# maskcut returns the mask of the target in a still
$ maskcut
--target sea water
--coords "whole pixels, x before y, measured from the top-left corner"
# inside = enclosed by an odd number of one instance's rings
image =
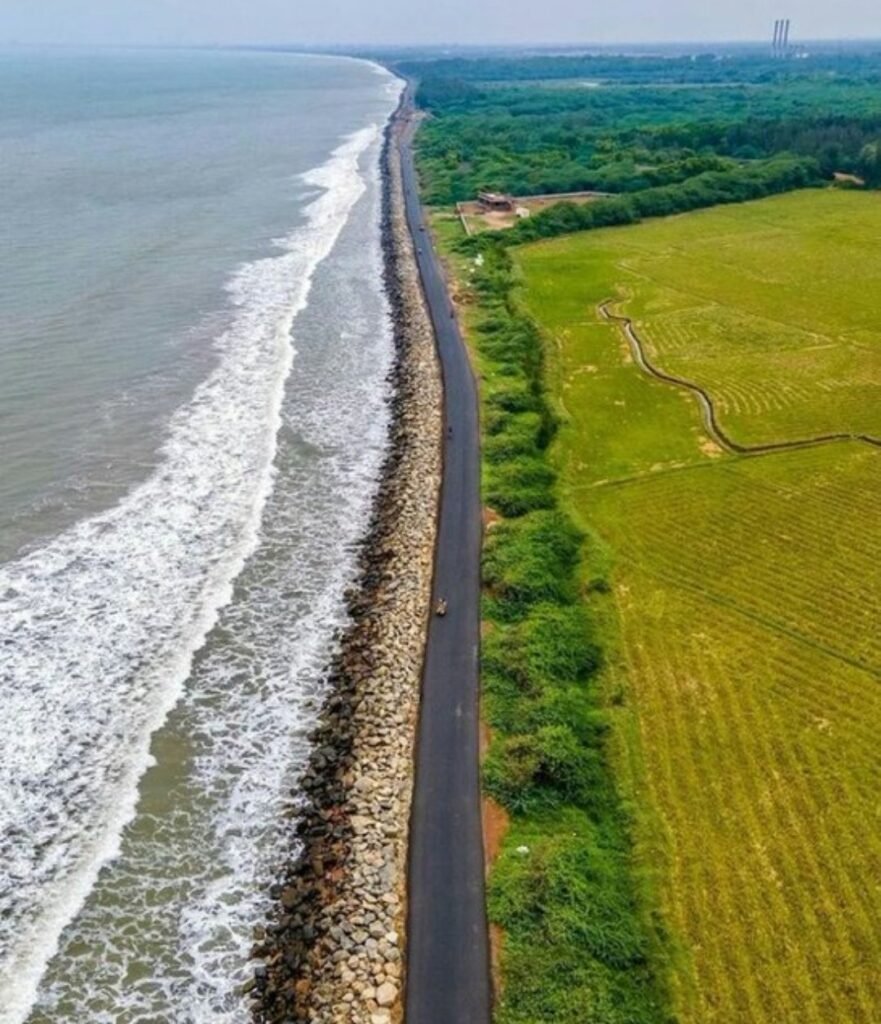
[[[249,1017],[237,989],[248,975],[252,931],[267,912],[269,885],[296,840],[285,810],[308,755],[308,737],[325,691],[324,672],[370,510],[386,445],[392,339],[382,279],[379,161],[383,129],[400,89],[388,73],[366,62],[278,53],[14,51],[0,58],[0,1022],[245,1022]]]

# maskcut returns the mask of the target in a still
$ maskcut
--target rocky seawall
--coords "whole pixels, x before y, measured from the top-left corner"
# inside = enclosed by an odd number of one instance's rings
[[[304,1022],[327,1024],[388,1024],[401,1019],[407,849],[417,715],[431,586],[442,453],[441,377],[430,320],[424,304],[411,238],[405,220],[395,118],[388,129],[383,157],[385,274],[394,319],[396,353],[390,445],[370,529],[362,550],[360,580],[347,596],[352,620],[330,669],[331,688],[314,741],[314,753],[291,813],[298,817],[299,853],[272,892],[277,905],[269,922],[256,930],[254,956],[261,961],[247,987],[255,1023]]]

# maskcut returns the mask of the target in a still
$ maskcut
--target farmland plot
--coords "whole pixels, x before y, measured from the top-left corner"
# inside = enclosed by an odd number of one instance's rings
[[[854,440],[761,455],[735,456],[712,444],[693,396],[647,376],[633,361],[618,325],[602,322],[596,307],[610,297],[635,323],[658,367],[696,382],[710,393],[726,431],[741,444],[801,440],[829,432],[881,434],[881,246],[881,199],[853,193],[811,192],[542,243],[515,255],[523,275],[522,302],[544,328],[550,354],[548,376],[562,424],[555,447],[565,502],[612,564],[614,612],[606,626],[611,656],[605,683],[615,727],[613,749],[622,788],[634,803],[639,859],[652,876],[661,914],[684,951],[670,966],[676,1009],[685,1023],[741,1024],[881,1021],[881,639],[881,450]]]

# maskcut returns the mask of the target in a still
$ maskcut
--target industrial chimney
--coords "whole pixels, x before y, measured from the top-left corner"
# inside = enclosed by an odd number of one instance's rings
[[[788,52],[789,41],[789,37],[791,21],[788,17],[785,22],[783,37],[783,43],[782,43],[784,54]]]
[[[781,20],[776,18],[774,25],[774,30],[772,46],[772,53],[776,55],[778,47],[781,25]]]

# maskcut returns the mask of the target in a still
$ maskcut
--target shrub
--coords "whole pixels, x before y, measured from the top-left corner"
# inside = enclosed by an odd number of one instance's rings
[[[566,516],[556,510],[536,511],[515,520],[501,522],[488,534],[484,552],[484,579],[509,614],[524,614],[532,604],[542,601],[567,602],[575,596],[575,585],[572,575],[578,560],[581,535]]]
[[[523,690],[538,693],[542,683],[559,684],[586,679],[596,671],[601,661],[601,650],[593,638],[586,613],[581,604],[561,605],[543,603],[534,606],[522,621],[514,625],[496,625],[484,641],[482,659],[485,670],[506,675],[517,681]]]
[[[496,801],[512,812],[526,813],[534,809],[541,798],[536,781],[540,770],[540,755],[533,737],[522,735],[498,737],[492,744],[484,760],[483,767],[484,788]]]
[[[506,930],[505,954],[507,983],[498,1008],[498,1020],[526,1024],[549,1021],[559,1024],[582,1024],[587,1020],[604,1024],[644,1024],[668,1020],[650,983],[649,946],[621,849],[585,815],[570,810],[545,814],[534,828],[516,828],[510,844],[495,867],[488,890],[490,917]]]
[[[538,454],[542,448],[545,435],[545,425],[540,413],[533,411],[523,413],[513,414],[495,420],[493,424],[495,428],[483,443],[484,457],[492,464],[526,455]]]
[[[514,413],[531,411],[536,412],[540,411],[541,405],[541,400],[535,393],[528,380],[522,372],[518,371],[516,376],[505,375],[500,379],[494,379],[492,385],[487,389],[486,402],[490,409]]]
[[[561,682],[582,679],[596,671],[601,662],[601,651],[593,636],[584,606],[579,603],[565,606],[542,604],[532,609],[528,618],[517,629],[528,676]]]
[[[552,508],[555,502],[553,487],[556,477],[554,472],[540,455],[522,455],[490,466],[486,476],[486,497],[489,504],[505,516],[516,517],[536,510]]]

